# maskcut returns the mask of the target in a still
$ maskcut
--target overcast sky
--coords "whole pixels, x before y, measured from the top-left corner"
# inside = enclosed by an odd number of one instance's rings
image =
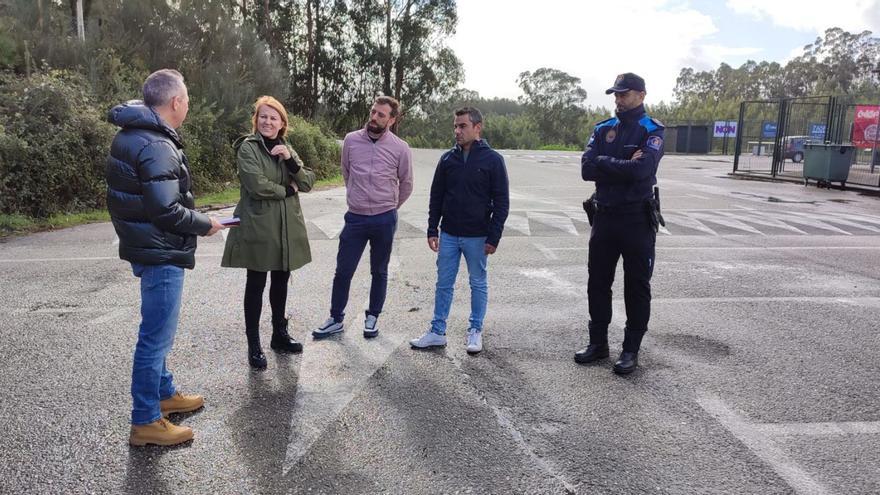
[[[587,92],[589,105],[611,107],[611,98],[603,92],[612,85],[616,74],[629,71],[637,73],[646,79],[649,103],[661,100],[670,101],[679,70],[687,66],[702,70],[716,68],[723,60],[736,68],[748,59],[784,62],[797,54],[827,28],[837,26],[854,33],[866,29],[880,34],[880,0],[694,0],[688,1],[640,0],[627,2],[584,0],[458,0],[458,33],[448,42],[465,65],[465,88],[478,91],[484,97],[519,97],[521,92],[515,82],[520,72],[545,67],[557,68],[580,78]]]

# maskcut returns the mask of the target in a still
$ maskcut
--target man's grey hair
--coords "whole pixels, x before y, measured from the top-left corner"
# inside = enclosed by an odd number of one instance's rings
[[[181,95],[185,88],[184,79],[181,73],[176,70],[170,69],[161,69],[150,74],[145,81],[142,89],[144,102],[146,106],[153,107],[160,107],[170,102],[173,97]]]
[[[470,122],[474,125],[481,123],[483,119],[482,114],[478,108],[474,107],[466,107],[468,106],[457,109],[454,113],[456,117],[464,115],[468,115]]]

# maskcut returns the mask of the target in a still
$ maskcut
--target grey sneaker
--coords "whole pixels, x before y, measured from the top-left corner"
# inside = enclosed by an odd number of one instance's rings
[[[410,344],[412,348],[421,349],[425,349],[439,347],[445,347],[447,342],[446,336],[434,333],[429,330],[427,333],[418,338],[410,340]]]
[[[476,354],[480,353],[483,349],[482,340],[482,331],[472,328],[468,329],[467,349],[467,354]]]
[[[378,336],[379,331],[377,325],[377,317],[373,315],[367,314],[365,320],[364,326],[364,330],[363,334],[365,338],[373,338]]]
[[[320,326],[312,332],[313,338],[320,339],[328,337],[334,334],[342,332],[344,330],[344,326],[343,322],[336,322],[331,316]]]

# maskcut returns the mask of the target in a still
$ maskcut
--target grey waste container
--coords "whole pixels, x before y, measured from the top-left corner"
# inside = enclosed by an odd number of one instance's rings
[[[808,184],[810,179],[815,179],[818,186],[830,186],[830,182],[840,182],[843,189],[854,157],[855,147],[847,144],[809,143],[804,144],[804,162],[803,169],[804,185]]]

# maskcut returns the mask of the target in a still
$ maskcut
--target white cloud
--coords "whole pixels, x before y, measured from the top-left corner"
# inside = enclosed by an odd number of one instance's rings
[[[520,72],[545,67],[552,67],[579,77],[588,93],[588,104],[610,107],[613,101],[603,93],[619,73],[632,71],[646,78],[649,102],[669,101],[680,69],[685,66],[716,67],[726,56],[760,52],[757,48],[724,47],[709,42],[718,29],[711,18],[679,1],[652,0],[626,3],[587,1],[544,0],[532,3],[497,0],[463,0],[458,3],[459,22],[456,35],[449,43],[462,60],[466,71],[465,87],[478,91],[483,96],[518,97],[521,93],[515,81]]]
[[[779,26],[819,33],[830,27],[839,27],[849,31],[876,30],[880,29],[880,0],[836,0],[832,3],[824,1],[784,0],[727,0],[726,6],[736,13],[748,15],[760,20],[767,19]]]

